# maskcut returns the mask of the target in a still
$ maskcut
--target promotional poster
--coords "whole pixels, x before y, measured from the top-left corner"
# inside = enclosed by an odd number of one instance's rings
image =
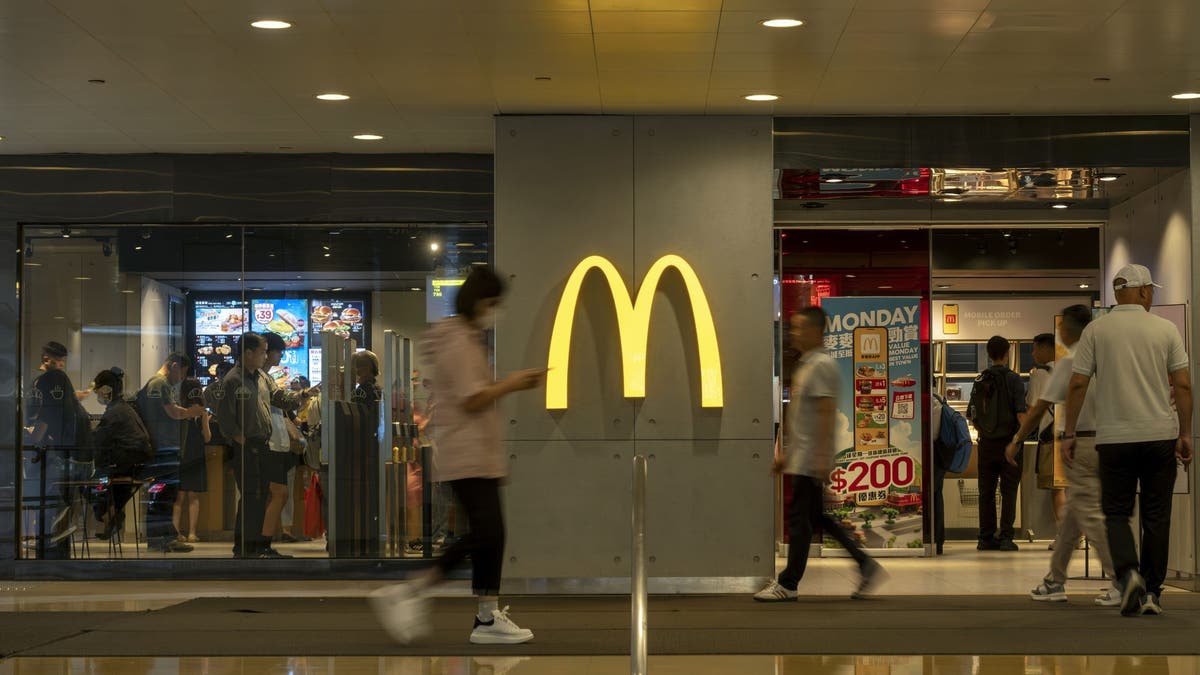
[[[851,298],[825,298],[820,304],[829,316],[825,340],[826,348],[838,365],[843,389],[838,401],[837,438],[835,467],[828,479],[825,506],[868,549],[910,549],[915,556],[923,552],[922,521],[921,448],[925,416],[921,398],[920,325],[922,321],[919,298]],[[837,546],[830,538],[824,545]]]

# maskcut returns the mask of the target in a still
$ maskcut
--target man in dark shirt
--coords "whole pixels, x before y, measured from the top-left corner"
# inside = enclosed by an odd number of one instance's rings
[[[976,379],[972,390],[968,412],[977,432],[979,487],[979,550],[1017,551],[1018,547],[1013,540],[1017,498],[1021,476],[1021,467],[1008,463],[1005,453],[1006,447],[1023,422],[1026,411],[1025,389],[1020,377],[1008,367],[1010,348],[1008,340],[1000,336],[994,336],[987,342],[987,352],[992,365]],[[1002,499],[1000,522],[998,528],[995,502],[995,495],[998,482]]]
[[[81,414],[76,391],[66,371],[69,350],[60,343],[51,340],[43,346],[40,366],[41,374],[34,379],[28,406],[28,446],[35,449],[34,463],[38,464],[36,475],[37,483],[26,489],[43,496],[42,509],[37,520],[37,557],[47,559],[65,559],[70,557],[68,538],[75,528],[70,524],[69,490],[57,490],[54,485],[71,478],[69,454],[77,448],[77,425],[87,422]]]
[[[163,365],[137,394],[138,404],[146,426],[154,441],[156,456],[152,464],[146,468],[146,472],[170,486],[159,492],[154,501],[154,508],[146,514],[147,544],[149,549],[164,552],[190,552],[194,548],[177,537],[172,520],[174,501],[177,494],[177,482],[184,421],[202,416],[203,408],[197,404],[187,409],[179,405],[178,387],[191,366],[191,358],[177,352],[169,355]]]

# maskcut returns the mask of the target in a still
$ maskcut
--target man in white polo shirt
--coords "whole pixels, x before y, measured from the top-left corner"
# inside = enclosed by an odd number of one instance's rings
[[[1084,331],[1077,347],[1067,403],[1067,414],[1062,451],[1068,457],[1075,453],[1075,438],[1084,399],[1092,378],[1102,493],[1102,505],[1114,568],[1122,592],[1121,613],[1126,616],[1162,614],[1161,593],[1166,574],[1173,489],[1177,471],[1177,458],[1187,466],[1192,459],[1192,399],[1189,362],[1180,334],[1172,323],[1149,313],[1156,287],[1146,266],[1127,265],[1118,271],[1113,281],[1117,304],[1109,314],[1091,323]],[[1141,564],[1130,524],[1140,483]]]

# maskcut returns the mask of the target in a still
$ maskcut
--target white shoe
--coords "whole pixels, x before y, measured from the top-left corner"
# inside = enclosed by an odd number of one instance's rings
[[[508,609],[507,605],[503,610],[492,610],[492,622],[484,623],[476,615],[475,620],[475,626],[470,636],[470,643],[475,644],[520,644],[532,640],[534,636],[531,630],[520,628],[508,616]]]
[[[1094,599],[1094,603],[1099,606],[1106,607],[1115,607],[1121,605],[1122,600],[1121,591],[1114,586],[1109,588],[1105,592]]]
[[[423,593],[414,589],[411,584],[398,584],[377,589],[368,596],[368,601],[386,632],[399,643],[406,644],[428,636],[430,627],[428,600]]]
[[[798,598],[798,591],[794,590],[790,590],[782,586],[774,579],[763,589],[753,596],[754,600],[761,602],[772,602],[793,601]]]

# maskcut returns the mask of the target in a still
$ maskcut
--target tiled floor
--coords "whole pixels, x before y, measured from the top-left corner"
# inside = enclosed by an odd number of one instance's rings
[[[224,581],[56,582],[8,582],[0,587],[0,611],[138,611],[158,609],[197,597],[266,596],[346,597],[364,595],[388,581],[313,581],[298,582]],[[893,577],[879,592],[888,595],[910,595],[1021,594],[1036,586],[1046,572],[1049,559],[1046,542],[1027,544],[1018,553],[976,552],[973,542],[948,543],[946,556],[935,558],[893,558],[881,560]],[[844,595],[853,590],[858,572],[847,558],[813,559],[799,588],[802,595]],[[1099,592],[1108,586],[1102,579],[1072,580],[1067,585],[1072,592]],[[455,582],[442,587],[439,592],[446,595],[465,595],[470,592],[466,582]],[[1083,551],[1078,552],[1071,568],[1072,577],[1084,576]],[[1093,557],[1091,574],[1100,573]],[[779,570],[785,561],[777,560]]]
[[[178,673],[194,673],[206,675],[241,675],[283,673],[298,675],[617,675],[630,672],[628,657],[441,658],[391,657],[300,657],[278,658],[272,657],[221,658],[21,658],[0,662],[0,675],[162,675]],[[841,675],[1197,675],[1197,657],[1129,657],[1125,656],[1009,657],[904,656],[894,657],[852,656],[791,656],[699,657],[650,657],[649,672],[655,675],[807,675],[811,673]]]

